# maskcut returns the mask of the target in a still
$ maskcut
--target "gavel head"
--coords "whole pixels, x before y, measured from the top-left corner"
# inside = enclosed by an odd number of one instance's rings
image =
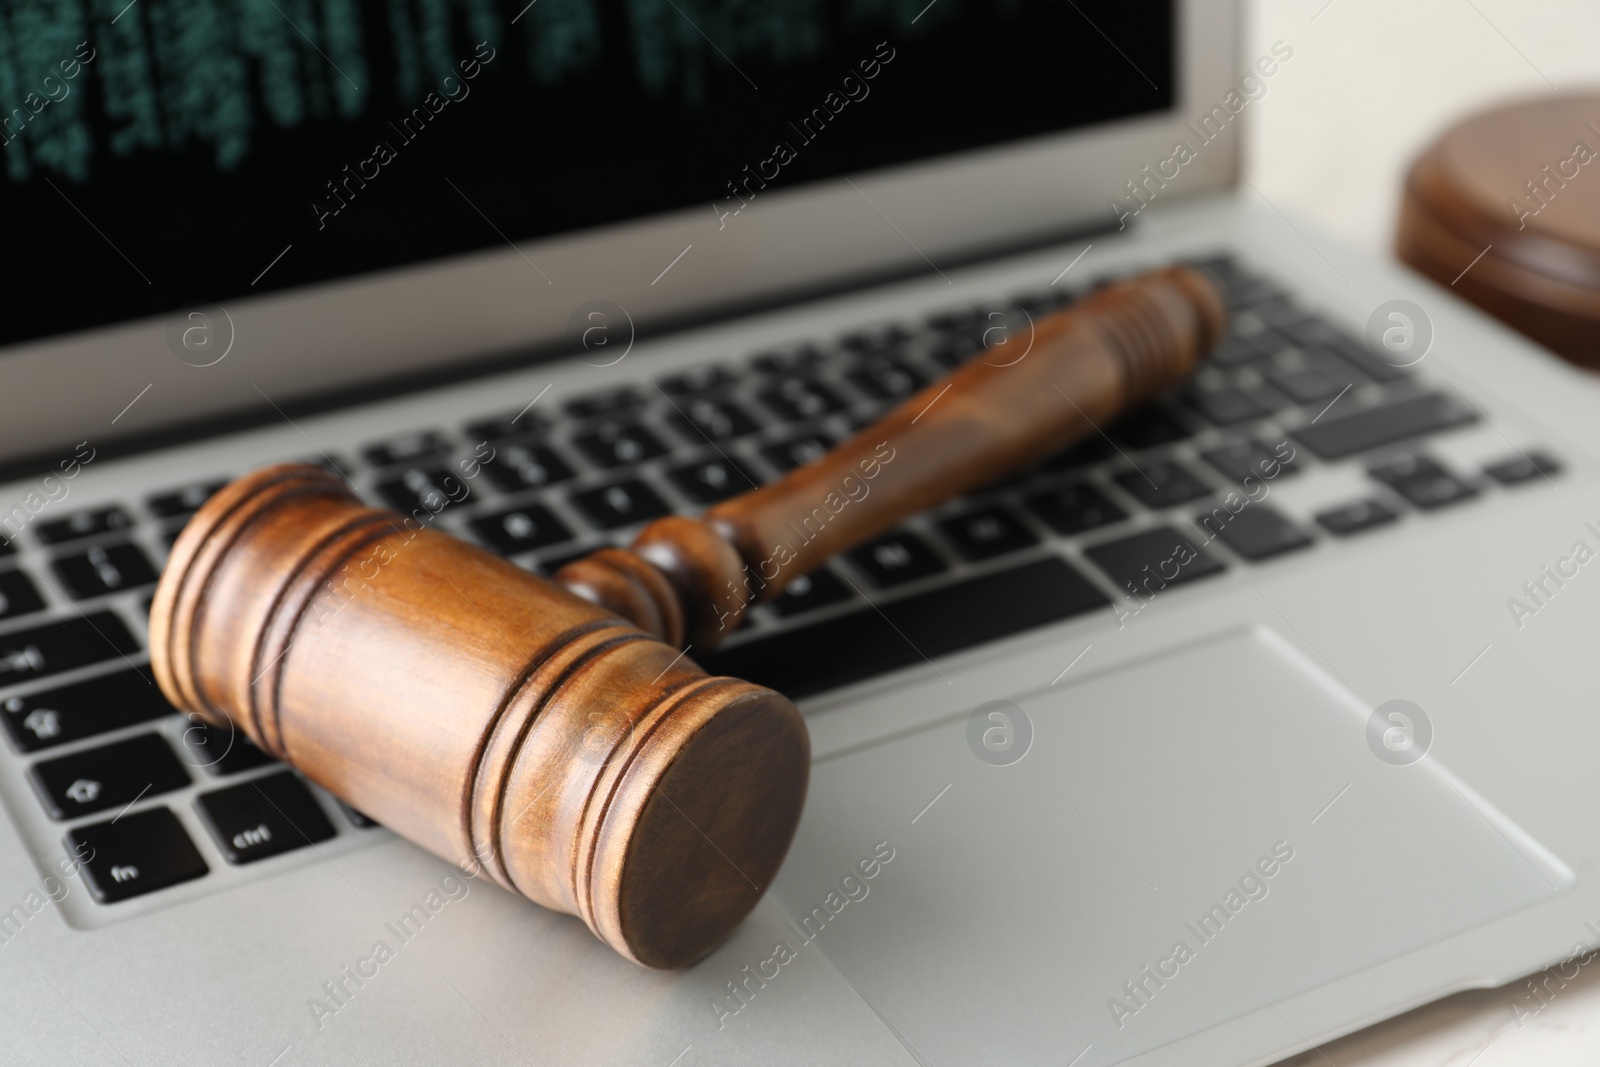
[[[284,465],[259,471],[229,485],[195,514],[174,545],[151,610],[151,663],[163,692],[181,710],[248,736],[252,742],[404,837],[547,907],[580,916],[595,934],[632,960],[653,967],[684,966],[711,952],[752,909],[776,872],[800,819],[809,768],[809,741],[799,712],[781,695],[737,679],[709,677],[684,654],[581,597],[414,519],[364,506],[341,478],[315,466]]]

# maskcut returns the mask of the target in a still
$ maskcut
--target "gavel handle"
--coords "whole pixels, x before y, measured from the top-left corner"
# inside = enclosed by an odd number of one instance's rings
[[[720,503],[696,519],[670,516],[647,525],[628,550],[606,549],[567,565],[554,580],[671,644],[709,651],[737,627],[739,616],[751,603],[778,595],[789,581],[930,507],[979,487],[1092,433],[1189,373],[1227,329],[1227,308],[1209,279],[1193,269],[1176,267],[1154,271],[1098,291],[1072,307],[1030,325],[1031,330],[979,355],[903,402],[883,418],[818,459],[765,486]]]
[[[681,967],[706,955],[750,912],[776,873],[802,814],[811,755],[802,714],[780,694],[733,678],[709,676],[680,650],[686,637],[702,652],[733,629],[740,611],[841,550],[1086,434],[1184,375],[1224,329],[1223,303],[1201,275],[1173,269],[1105,290],[964,366],[821,460],[696,518],[663,518],[645,528],[629,550],[607,549],[561,569],[558,588],[489,552],[402,517],[366,507],[342,480],[319,468],[291,464],[259,470],[222,488],[187,523],[171,551],[150,611],[151,666],[167,699],[215,725],[236,725],[260,747],[413,842],[548,907],[580,917],[596,935],[632,960],[654,967]]]

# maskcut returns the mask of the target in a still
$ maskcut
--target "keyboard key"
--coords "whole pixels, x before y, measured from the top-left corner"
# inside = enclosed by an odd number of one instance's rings
[[[1275,286],[1239,268],[1234,259],[1219,255],[1218,258],[1195,262],[1194,266],[1206,272],[1222,289],[1222,296],[1230,307],[1246,307],[1275,299],[1282,299],[1285,294]]]
[[[1211,390],[1190,390],[1187,395],[1188,402],[1204,417],[1215,425],[1226,426],[1263,417],[1271,412],[1242,389],[1215,389]]]
[[[793,422],[808,421],[843,410],[845,406],[842,400],[829,388],[809,378],[790,376],[778,380],[774,385],[758,394],[762,403],[786,420]]]
[[[787,584],[781,594],[770,602],[770,606],[781,616],[788,617],[850,599],[854,594],[836,575],[826,568],[820,569],[794,579]]]
[[[1405,368],[1394,366],[1371,352],[1363,343],[1333,330],[1326,344],[1307,347],[1312,350],[1320,349],[1331,352],[1336,356],[1373,380],[1386,383],[1406,376],[1408,372]]]
[[[451,449],[450,441],[441,433],[431,429],[401,436],[367,446],[362,453],[367,462],[375,467],[385,467],[403,464],[415,464],[447,454]]]
[[[1229,286],[1226,292],[1226,300],[1233,309],[1247,308],[1270,301],[1284,299],[1286,295],[1284,291],[1260,279],[1247,279],[1239,283]]]
[[[606,468],[632,465],[665,453],[668,449],[655,435],[636,423],[609,420],[601,423],[591,431],[576,438],[574,444],[594,463]]]
[[[1218,538],[1231,549],[1249,561],[1257,561],[1311,545],[1312,539],[1284,518],[1274,509],[1260,503],[1246,503],[1240,512],[1234,513],[1221,506],[1195,517],[1194,524],[1208,535]]]
[[[102,508],[76,512],[64,518],[38,523],[34,529],[35,538],[43,545],[58,545],[87,537],[116,532],[127,528],[133,524],[133,519],[120,505]]]
[[[1039,538],[1006,508],[992,507],[973,511],[938,522],[937,527],[966,560],[979,561],[1022,550],[1039,543]]]
[[[840,338],[840,346],[847,351],[858,354],[868,354],[892,352],[898,349],[910,336],[906,328],[896,323],[881,323],[851,332]]]
[[[1371,476],[1387,485],[1419,509],[1429,510],[1475,497],[1478,493],[1477,489],[1459,479],[1436,461],[1427,456],[1404,455],[1368,470]]]
[[[897,400],[910,395],[926,384],[926,377],[903,362],[885,358],[871,358],[862,361],[858,367],[847,374],[848,379],[868,397],[878,400]]]
[[[987,314],[995,308],[987,303],[939,312],[929,316],[926,321],[928,328],[943,333],[961,333],[966,334],[981,333]]]
[[[1105,435],[1095,434],[1049,457],[1040,464],[1043,469],[1054,472],[1074,470],[1094,465],[1115,455],[1115,449]]]
[[[705,392],[730,386],[736,382],[736,376],[725,366],[713,364],[698,367],[663,378],[657,383],[661,391],[672,397],[676,397]]]
[[[23,753],[42,750],[176,713],[150,678],[132,669],[124,669],[112,674],[45,691],[5,699],[0,705],[6,729],[15,748]]]
[[[1152,509],[1161,509],[1192,500],[1210,493],[1212,489],[1181,465],[1171,460],[1142,464],[1138,469],[1122,472],[1114,477],[1120,487]]]
[[[0,619],[9,619],[44,609],[44,603],[31,579],[23,572],[16,570],[0,571]]]
[[[887,588],[943,572],[947,565],[925,540],[910,532],[902,532],[884,537],[851,550],[848,554],[853,563],[868,576],[876,587]]]
[[[1032,335],[1029,317],[1020,307],[1000,301],[993,301],[946,316],[935,316],[929,321],[933,328],[948,336],[959,336],[970,342],[975,350],[996,349],[996,357],[991,362],[1000,365],[1012,362],[1017,356],[1007,353],[1005,346],[1014,338],[1022,338]],[[1027,347],[1024,342],[1016,351]]]
[[[184,788],[191,781],[166,741],[158,734],[150,733],[33,764],[28,775],[51,819],[64,820],[108,809],[129,807],[135,800]]]
[[[574,532],[547,508],[537,504],[531,504],[519,508],[475,518],[468,524],[473,532],[485,543],[503,555],[510,555],[558,544],[573,538]]]
[[[1225,292],[1248,283],[1252,277],[1240,268],[1233,257],[1224,252],[1213,256],[1190,258],[1178,261],[1183,264],[1206,273],[1216,285]]]
[[[147,507],[158,518],[166,519],[189,516],[196,511],[212,496],[227,484],[226,479],[193,484],[148,498]]]
[[[731,402],[710,397],[701,396],[680,401],[671,419],[675,428],[687,440],[693,443],[705,441],[720,441],[754,432],[760,427],[751,417]]]
[[[202,795],[196,800],[199,813],[224,857],[232,864],[247,864],[333,838],[335,830],[308,789],[294,773],[286,771]]]
[[[1040,478],[1045,473],[1039,465],[1033,465],[1012,472],[993,481],[977,487],[960,498],[955,498],[958,502],[969,504],[988,503],[994,494],[1030,483]]]
[[[381,483],[376,487],[378,493],[390,506],[399,511],[409,513],[419,510],[437,513],[452,504],[464,501],[471,493],[470,483],[448,467],[441,466],[407,468],[400,477]]]
[[[1269,374],[1268,381],[1293,401],[1301,404],[1330,402],[1345,389],[1346,385],[1315,369],[1302,367]]]
[[[621,413],[643,405],[647,399],[641,391],[630,385],[592,393],[570,399],[563,405],[565,411],[575,418],[586,419]]]
[[[1369,380],[1347,361],[1338,357],[1334,352],[1320,346],[1312,347],[1281,357],[1277,364],[1283,367],[1299,367],[1311,369],[1337,386],[1340,391],[1364,385]],[[1324,399],[1323,406],[1330,401]]]
[[[202,877],[209,870],[176,816],[167,808],[161,807],[70,830],[64,839],[70,854],[85,858],[83,869],[90,892],[99,903],[112,903]]]
[[[747,679],[797,699],[1010,636],[1107,605],[1107,598],[1061,559],[1052,557],[943,586],[881,606],[882,613],[869,607],[805,626],[754,639],[696,659],[711,673]]]
[[[1108,431],[1109,437],[1125,449],[1139,450],[1166,444],[1185,439],[1191,435],[1191,431],[1169,413],[1158,406],[1146,406],[1119,420]]]
[[[1477,418],[1472,410],[1449,397],[1439,394],[1427,394],[1307,425],[1291,431],[1295,437],[1323,459],[1337,459],[1404,440],[1471,423]]]
[[[192,766],[203,768],[214,776],[225,776],[276,763],[272,757],[256,746],[238,729],[226,726],[217,727],[193,717],[189,726],[184,729],[183,740],[188,750],[187,762]]]
[[[12,632],[0,637],[0,686],[8,686],[139,651],[139,644],[119,617],[107,610],[88,615]]]
[[[1224,564],[1194,544],[1188,536],[1171,527],[1160,527],[1084,549],[1084,554],[1118,586],[1145,598],[1165,588],[1220,573],[1226,569]]]
[[[1247,476],[1258,481],[1298,473],[1299,468],[1293,460],[1281,460],[1279,450],[1270,448],[1255,440],[1246,439],[1229,442],[1201,453],[1205,460],[1231,482],[1243,484]],[[1293,447],[1278,446],[1290,456],[1294,455]]]
[[[1340,336],[1331,325],[1313,315],[1296,318],[1287,319],[1276,324],[1278,329],[1297,345],[1306,346],[1332,342]]]
[[[1258,357],[1271,357],[1295,347],[1294,342],[1279,331],[1267,328],[1245,336],[1244,340],[1256,352]]]
[[[821,350],[812,342],[801,342],[764,352],[754,357],[752,364],[756,369],[766,374],[779,375],[790,375],[809,372],[821,366],[826,360]]]
[[[975,355],[984,349],[982,342],[976,338],[962,333],[946,333],[937,337],[928,349],[928,356],[945,369],[953,369],[962,365]]]
[[[574,494],[571,501],[593,522],[602,529],[613,529],[641,522],[668,514],[672,509],[656,492],[639,480],[631,480]]]
[[[1309,317],[1306,312],[1285,295],[1279,298],[1264,302],[1252,308],[1251,313],[1264,322],[1273,327],[1280,328],[1303,322]]]
[[[693,501],[702,504],[715,503],[757,486],[761,483],[728,459],[718,456],[674,468],[667,472],[669,480]]]
[[[1502,485],[1513,485],[1557,474],[1563,469],[1561,463],[1543,452],[1536,451],[1525,454],[1521,454],[1484,466],[1484,473]]]
[[[1127,517],[1125,512],[1111,501],[1098,489],[1086,483],[1078,483],[1057,488],[1028,497],[1025,503],[1031,511],[1058,533],[1065,535],[1071,535],[1119,521]]]
[[[501,414],[473,421],[463,427],[465,437],[470,443],[493,442],[498,450],[500,440],[511,437],[521,437],[543,431],[551,425],[550,420],[529,405],[518,411],[508,411]]]
[[[484,469],[493,483],[504,492],[511,492],[542,488],[562,482],[573,476],[573,470],[554,449],[525,438],[503,442],[497,446],[494,459],[484,464]]]
[[[1251,361],[1260,357],[1261,353],[1241,338],[1235,335],[1225,337],[1213,348],[1210,359],[1213,364],[1220,366],[1233,366]]]
[[[1316,513],[1315,520],[1326,529],[1339,536],[1348,536],[1394,522],[1399,517],[1396,511],[1377,500],[1362,500]]]
[[[105,595],[154,583],[159,575],[142,550],[130,542],[112,545],[97,545],[80,554],[52,560],[52,567],[74,600]]]
[[[834,437],[818,431],[794,437],[763,447],[761,453],[779,472],[786,472],[820,458],[834,445]]]
[[[1186,259],[1184,263],[1213,277],[1221,285],[1228,287],[1249,280],[1251,276],[1240,267],[1237,260],[1228,252],[1219,252],[1214,254]]]

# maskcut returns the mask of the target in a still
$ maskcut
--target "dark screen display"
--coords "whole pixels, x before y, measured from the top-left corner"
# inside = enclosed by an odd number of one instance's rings
[[[352,275],[701,204],[728,226],[764,192],[835,176],[1172,107],[1175,73],[1172,0],[517,0],[0,0],[0,140],[7,291],[0,344]]]

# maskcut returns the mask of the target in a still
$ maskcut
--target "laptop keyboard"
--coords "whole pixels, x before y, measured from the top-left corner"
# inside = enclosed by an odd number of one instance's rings
[[[1561,463],[1544,451],[1506,456],[1478,471],[1455,471],[1422,450],[1426,438],[1474,423],[1476,409],[1373,357],[1358,340],[1299,306],[1283,289],[1223,256],[1196,263],[1222,285],[1234,314],[1234,330],[1194,380],[1059,455],[921,517],[788,586],[777,599],[755,610],[721,651],[696,657],[709,671],[751,679],[799,699],[1127,600],[1180,542],[1194,551],[1171,584],[1203,580],[1235,567],[1274,566],[1326,539],[1376,536],[1407,511],[1434,511],[1559,474]],[[624,544],[642,522],[677,511],[691,513],[799,467],[993,340],[995,323],[1015,324],[1062,308],[1072,295],[1055,289],[849,332],[829,343],[809,341],[568,399],[558,408],[482,414],[459,428],[417,427],[358,449],[360,460],[332,459],[376,504],[437,512],[439,524],[545,575],[603,545]],[[148,546],[169,545],[186,519],[223,483],[212,479],[38,522],[0,551],[0,722],[42,816],[63,828],[67,848],[90,854],[83,873],[94,901],[108,905],[206,877],[213,871],[175,811],[189,813],[224,866],[238,867],[372,829],[372,820],[319,794],[235,733],[181,719],[153,687],[143,643],[129,621],[146,612],[159,567]],[[1308,465],[1371,453],[1367,491],[1299,526],[1264,502],[1215,522],[1220,498],[1252,476],[1293,477]],[[456,457],[494,453],[468,491],[451,473]],[[51,619],[44,589],[51,586],[78,610]],[[1283,433],[1260,426],[1266,419],[1300,445],[1293,463],[1274,453]],[[89,668],[93,675],[49,685],[50,676]]]

